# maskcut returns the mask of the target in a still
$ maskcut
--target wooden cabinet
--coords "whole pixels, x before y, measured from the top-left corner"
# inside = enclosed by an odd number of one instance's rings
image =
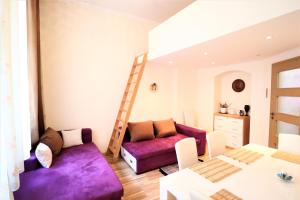
[[[250,117],[248,116],[241,116],[237,115],[225,114],[216,113],[214,116],[214,131],[221,131],[225,133],[226,141],[226,146],[234,148],[238,148],[249,143],[249,137]]]

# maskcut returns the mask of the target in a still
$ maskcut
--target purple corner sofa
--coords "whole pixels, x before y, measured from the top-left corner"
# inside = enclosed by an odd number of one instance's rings
[[[176,163],[177,161],[175,149],[175,143],[185,138],[190,137],[194,137],[196,140],[198,155],[202,155],[205,153],[206,141],[206,131],[197,129],[183,125],[175,123],[177,133],[175,136],[171,136],[162,138],[155,138],[155,139],[136,142],[130,142],[130,135],[128,129],[126,132],[123,143],[121,149],[121,155],[123,158],[136,173],[139,174],[168,165]]]
[[[41,167],[36,158],[34,152],[31,153],[31,157],[25,161],[25,171],[20,176],[20,189],[13,193],[15,200],[119,200],[123,195],[123,188],[118,178],[104,157],[92,141],[92,133],[91,129],[82,129],[82,139],[84,144],[64,149],[62,151],[58,157],[54,159],[52,164],[49,169]]]

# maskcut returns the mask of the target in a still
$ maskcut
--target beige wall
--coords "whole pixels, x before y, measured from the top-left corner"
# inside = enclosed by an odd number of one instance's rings
[[[175,113],[177,109],[177,69],[169,66],[158,65],[154,63],[148,63],[146,66],[140,87],[137,94],[136,101],[135,101],[130,119],[130,121],[155,120],[165,119],[170,118],[174,118]],[[155,82],[157,84],[158,88],[156,92],[152,92],[150,89],[150,85]]]
[[[250,136],[250,142],[266,145],[268,145],[269,125],[270,95],[266,98],[266,88],[270,91],[271,77],[271,69],[272,63],[298,56],[300,55],[300,47],[266,59],[226,66],[201,68],[198,72],[198,79],[197,83],[198,87],[198,104],[196,108],[198,114],[197,119],[197,126],[205,129],[208,131],[213,131],[213,115],[215,107],[215,77],[220,74],[230,71],[243,71],[250,74],[251,78],[251,95],[250,99],[251,113]]]
[[[154,23],[104,10],[99,7],[79,2],[63,0],[58,1],[46,0],[40,1],[41,11],[41,39],[43,92],[46,126],[50,126],[56,129],[69,129],[87,127],[93,128],[94,134],[94,141],[102,151],[106,150],[118,109],[129,74],[134,57],[136,55],[147,51],[147,36],[148,32],[154,25]],[[158,74],[157,79],[163,79],[164,75],[159,73],[157,69],[154,73],[146,69],[145,79],[147,80],[147,73]],[[138,102],[134,112],[147,113],[147,112],[140,111],[144,108]],[[160,96],[166,89],[162,83]],[[145,101],[140,96],[140,101]],[[163,107],[161,107],[161,113],[163,113]],[[145,85],[148,87],[149,80]]]
[[[244,110],[244,105],[247,105],[251,103],[251,78],[250,74],[245,72],[239,71],[230,71],[221,74],[215,77],[215,112],[219,112],[220,110],[220,103],[224,103],[225,102],[230,105],[228,111],[235,112],[233,113],[238,114],[240,110]],[[235,92],[232,88],[232,82],[237,79],[242,79],[245,83],[245,87],[243,91],[239,92]]]

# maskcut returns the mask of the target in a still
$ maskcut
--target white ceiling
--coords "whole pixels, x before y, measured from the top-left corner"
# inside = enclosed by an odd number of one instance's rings
[[[103,8],[107,9],[112,10],[126,14],[135,16],[141,18],[159,23],[167,19],[176,13],[184,8],[191,3],[196,0],[80,0],[80,1],[91,4],[95,4]]]
[[[177,52],[152,60],[151,62],[157,63],[165,65],[172,61],[173,65],[188,67],[205,67],[225,65],[240,63],[263,58],[278,54],[284,51],[299,47],[300,47],[300,11],[298,11],[249,27],[223,36]],[[266,36],[268,36],[271,35],[272,39],[266,41]],[[204,51],[208,53],[208,55],[204,55]]]

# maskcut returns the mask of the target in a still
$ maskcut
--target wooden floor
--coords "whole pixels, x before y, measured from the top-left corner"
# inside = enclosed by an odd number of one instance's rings
[[[128,200],[126,199],[135,200],[152,200],[159,199],[159,178],[163,176],[158,169],[138,175],[136,175],[126,162],[120,158],[118,161],[113,162],[112,156],[106,156],[106,158],[115,172],[119,178],[123,186],[124,190],[124,194],[123,199]],[[205,155],[198,157],[203,160],[209,159],[206,153]]]

